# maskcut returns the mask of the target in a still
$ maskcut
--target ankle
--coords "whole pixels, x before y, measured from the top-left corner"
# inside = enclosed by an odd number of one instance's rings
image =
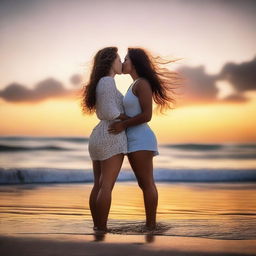
[[[103,231],[107,231],[109,229],[105,226],[97,226],[97,230]]]
[[[152,230],[156,229],[156,223],[152,223],[154,224],[146,224],[145,227],[147,230]]]

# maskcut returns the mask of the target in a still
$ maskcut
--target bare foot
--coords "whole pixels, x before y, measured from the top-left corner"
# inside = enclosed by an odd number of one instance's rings
[[[147,231],[154,231],[156,229],[156,225],[152,225],[148,226],[146,224],[145,229]]]
[[[93,227],[95,228],[93,228],[96,233],[99,234],[104,234],[111,231],[109,230],[111,229],[105,228]]]

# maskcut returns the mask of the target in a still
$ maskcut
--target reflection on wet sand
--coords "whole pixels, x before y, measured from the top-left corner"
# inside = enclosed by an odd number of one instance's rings
[[[170,229],[170,225],[164,223],[158,222],[156,225],[156,229],[152,230],[147,230],[146,226],[145,226],[144,222],[130,222],[125,224],[115,223],[115,226],[112,226],[107,233],[106,233],[99,231],[95,231],[94,237],[94,241],[105,241],[106,236],[109,234],[113,234],[126,235],[128,240],[130,239],[127,235],[144,235],[145,239],[145,243],[151,243],[155,241],[155,236],[158,235],[164,235],[165,232]]]

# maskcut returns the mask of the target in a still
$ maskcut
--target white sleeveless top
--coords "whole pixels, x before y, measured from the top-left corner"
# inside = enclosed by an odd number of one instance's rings
[[[126,130],[127,139],[128,147],[128,153],[145,150],[153,152],[153,156],[159,155],[157,141],[157,139],[154,133],[148,124],[146,122],[135,126],[128,127]],[[141,78],[137,78],[131,85],[125,95],[123,99],[123,103],[126,116],[133,117],[141,113],[141,108],[140,104],[139,99],[132,91],[132,89],[133,85]]]

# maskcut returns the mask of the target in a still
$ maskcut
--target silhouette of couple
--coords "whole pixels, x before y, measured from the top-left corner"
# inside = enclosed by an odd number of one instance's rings
[[[108,232],[107,224],[108,216],[111,204],[111,198],[112,190],[121,168],[125,156],[126,154],[132,169],[143,192],[146,217],[145,229],[152,230],[156,229],[156,216],[158,201],[158,192],[154,181],[153,172],[153,157],[159,154],[158,151],[157,140],[154,133],[147,123],[151,120],[152,114],[152,105],[154,101],[160,111],[171,108],[171,104],[175,102],[173,95],[178,76],[178,74],[166,68],[161,68],[157,58],[153,58],[149,52],[141,48],[129,48],[123,63],[122,63],[116,47],[107,47],[98,51],[94,58],[89,81],[82,87],[82,109],[84,114],[91,114],[95,113],[100,121],[93,130],[90,135],[88,147],[90,156],[92,160],[94,179],[94,184],[90,196],[89,203],[95,231],[103,232]],[[116,86],[114,78],[116,74],[123,74],[128,74],[132,77],[133,82],[124,96],[121,93]]]

